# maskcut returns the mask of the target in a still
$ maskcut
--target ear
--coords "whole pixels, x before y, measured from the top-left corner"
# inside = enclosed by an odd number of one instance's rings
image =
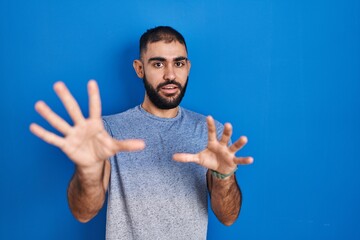
[[[190,73],[191,66],[191,62],[188,58],[187,62],[188,60],[188,72]]]
[[[143,63],[139,60],[138,59],[133,61],[133,66],[136,73],[138,77],[142,79],[144,76],[144,72]]]

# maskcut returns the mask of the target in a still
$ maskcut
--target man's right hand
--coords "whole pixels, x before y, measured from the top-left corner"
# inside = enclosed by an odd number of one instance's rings
[[[61,137],[49,131],[34,123],[30,125],[31,132],[46,142],[58,147],[76,164],[77,168],[85,171],[95,169],[103,165],[105,160],[120,151],[135,151],[143,149],[145,145],[142,140],[127,140],[119,141],[112,138],[104,128],[101,116],[101,102],[98,85],[93,79],[88,82],[89,108],[89,118],[85,119],[78,104],[63,82],[58,82],[54,84],[54,90],[62,102],[75,125],[70,125],[47,106],[45,102],[39,100],[35,105],[35,109],[47,122],[65,136]]]
[[[108,186],[110,174],[110,164],[107,159],[120,151],[135,151],[143,149],[145,145],[142,140],[127,140],[119,141],[112,138],[104,128],[103,122],[101,118],[101,103],[99,91],[97,84],[94,80],[88,81],[89,107],[89,118],[85,119],[78,104],[63,82],[55,82],[54,89],[67,111],[73,121],[74,125],[72,126],[54,112],[42,101],[36,102],[35,107],[36,111],[51,125],[60,132],[64,136],[59,136],[49,131],[34,123],[30,125],[31,132],[46,142],[60,148],[76,165],[76,170],[68,188],[68,200],[70,208],[75,218],[82,222],[86,222],[93,218],[102,207],[105,199],[105,194]]]

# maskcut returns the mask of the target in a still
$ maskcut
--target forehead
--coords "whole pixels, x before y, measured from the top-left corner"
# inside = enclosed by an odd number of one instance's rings
[[[187,54],[185,46],[177,41],[168,42],[162,41],[157,41],[159,42],[149,43],[148,42],[147,49],[143,54],[143,58],[147,59],[155,57],[162,57],[167,59],[171,59],[182,56],[183,57],[187,57]]]

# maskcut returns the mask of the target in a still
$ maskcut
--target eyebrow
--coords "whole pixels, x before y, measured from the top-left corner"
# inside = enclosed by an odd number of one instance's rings
[[[149,59],[148,62],[156,61],[165,62],[166,60],[166,58],[162,57],[153,57]],[[189,59],[183,56],[180,56],[175,58],[174,57],[173,61],[180,61],[187,60]]]
[[[183,61],[183,60],[187,61],[188,59],[188,58],[181,56],[173,59],[175,60],[173,61]]]

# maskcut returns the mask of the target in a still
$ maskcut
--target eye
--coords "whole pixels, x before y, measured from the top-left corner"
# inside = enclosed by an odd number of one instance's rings
[[[165,65],[161,62],[157,62],[153,63],[153,66],[156,68],[160,68],[164,66]]]
[[[179,62],[175,62],[175,66],[179,68],[183,67],[185,64],[185,62],[183,61],[177,61]]]

